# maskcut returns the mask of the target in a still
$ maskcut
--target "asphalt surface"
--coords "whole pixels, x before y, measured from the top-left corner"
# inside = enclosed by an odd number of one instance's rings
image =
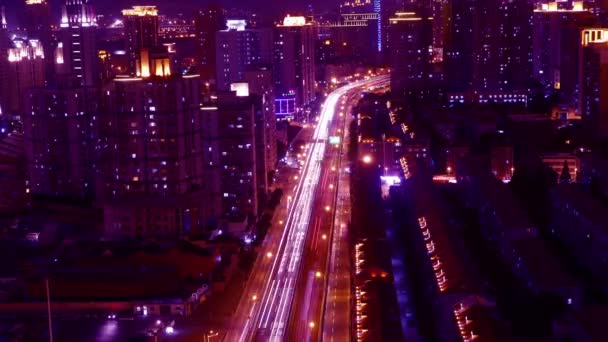
[[[225,341],[267,340],[278,341],[293,337],[299,340],[318,340],[320,336],[324,298],[328,287],[324,282],[331,256],[336,260],[345,255],[330,252],[330,240],[323,240],[323,233],[329,238],[332,234],[336,195],[336,183],[339,172],[339,148],[329,144],[329,135],[344,125],[344,121],[338,120],[343,97],[364,91],[367,86],[388,83],[388,75],[351,83],[334,91],[327,97],[306,148],[302,153],[304,163],[299,175],[292,177],[298,183],[293,192],[284,194],[284,200],[274,222],[277,227],[271,228],[260,249],[260,253],[230,326],[226,326],[227,332]],[[329,188],[330,184],[334,184],[334,189]],[[285,189],[290,190],[289,184]]]

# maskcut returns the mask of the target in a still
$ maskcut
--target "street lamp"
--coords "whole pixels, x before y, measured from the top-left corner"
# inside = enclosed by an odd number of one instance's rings
[[[205,337],[205,341],[210,342],[211,340],[211,338],[219,336],[219,332],[212,330],[208,331],[210,332],[204,334]]]
[[[362,159],[362,161],[366,164],[371,164],[372,160],[372,157],[369,155],[365,155]]]

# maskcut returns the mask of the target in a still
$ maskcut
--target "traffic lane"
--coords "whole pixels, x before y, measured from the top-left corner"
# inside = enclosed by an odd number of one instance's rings
[[[324,279],[328,264],[329,250],[329,243],[328,238],[332,223],[337,187],[335,187],[339,173],[338,167],[339,149],[330,146],[327,150],[328,157],[323,161],[323,175],[316,192],[315,208],[312,216],[317,218],[313,226],[311,237],[307,242],[307,247],[305,251],[305,261],[301,270],[302,274],[315,274],[315,278],[310,295],[306,295],[311,285],[301,281],[297,284],[294,300],[294,309],[291,314],[290,323],[291,332],[289,337],[300,338],[304,336],[311,336],[313,340],[318,340],[320,335],[323,293],[325,284]],[[336,120],[329,129],[334,130],[341,120]],[[301,307],[308,307],[307,313],[302,317]],[[318,225],[319,219],[323,224]],[[320,278],[316,277],[318,271]],[[321,242],[321,247],[317,248]]]
[[[243,328],[252,315],[252,307],[254,307],[256,301],[254,297],[260,297],[269,274],[272,261],[276,254],[287,216],[288,212],[288,198],[293,196],[294,187],[297,183],[293,176],[300,174],[297,170],[286,167],[280,172],[283,179],[281,183],[284,192],[283,197],[273,219],[273,224],[269,230],[264,241],[259,249],[259,253],[242,295],[237,309],[229,326],[224,327],[229,332],[225,340],[230,341],[238,341],[241,337]]]
[[[339,190],[336,217],[332,242],[332,253],[330,257],[330,277],[328,284],[323,336],[325,341],[349,341],[351,337],[351,328],[350,324],[351,318],[350,302],[351,298],[351,265],[347,230],[350,219],[350,191],[349,174],[342,172],[339,178]],[[342,151],[347,152],[349,139],[348,124],[351,120],[349,115],[345,115],[343,122],[342,135]],[[350,113],[359,94],[352,94],[343,102],[344,108],[344,113]],[[342,171],[348,164],[348,159],[342,158],[340,167]]]
[[[293,297],[291,293],[292,289],[291,284],[295,275],[288,274],[280,277],[281,279],[273,280],[273,288],[281,286],[281,293],[268,294],[269,285],[272,283],[270,278],[264,290],[264,312],[265,322],[272,320],[272,333],[282,337],[284,319],[283,314],[288,303],[291,304]],[[297,213],[296,222],[301,225],[306,225],[305,229],[296,231],[299,235],[296,236],[296,240],[293,239],[294,230],[289,225],[286,231],[289,231],[288,240],[296,244],[295,249],[291,248],[285,253],[281,250],[276,257],[281,259],[281,264],[291,261],[295,261],[295,264],[290,262],[290,268],[298,268],[301,255],[301,235],[308,236],[308,221],[310,214],[310,205],[306,202],[304,205],[305,211]],[[314,143],[309,156],[305,165],[302,179],[306,179],[308,183],[300,182],[300,186],[304,185],[307,186],[303,194],[304,198],[300,198],[300,194],[295,194],[298,201],[302,200],[305,202],[313,200],[311,193],[318,183],[318,172],[317,165],[313,163],[312,169],[308,169],[313,158],[309,157],[314,155],[315,162],[319,155],[322,157],[322,152],[327,144],[323,143]],[[327,134],[327,127],[331,124],[330,120],[334,113],[336,105],[340,99],[340,95],[345,93],[348,89],[341,89],[328,97],[325,103],[330,110],[323,110],[313,136],[314,139],[320,138],[324,140]],[[271,320],[266,313],[266,306],[274,307],[276,301],[278,302],[279,310],[279,315],[278,328],[275,323],[275,312]],[[350,85],[354,87],[361,82]],[[258,322],[257,316],[253,321]],[[267,323],[262,324],[266,327]]]
[[[276,261],[280,260],[279,267],[275,270],[271,270],[271,275],[264,290],[263,301],[260,305],[261,314],[257,314],[253,321],[257,327],[266,328],[270,327],[272,335],[282,336],[286,319],[284,315],[288,305],[290,306],[293,298],[291,294],[295,276],[292,271],[298,268],[301,256],[300,252],[302,237],[307,235],[307,230],[310,217],[310,202],[313,198],[315,185],[318,181],[318,171],[319,167],[317,159],[324,146],[317,143],[313,143],[306,158],[306,162],[294,200],[298,207],[290,210],[286,231],[287,235],[282,247],[277,255]],[[315,131],[315,136],[319,135],[319,127]]]
[[[316,190],[311,226],[304,251],[304,261],[301,271],[303,275],[320,273],[324,276],[329,244],[327,238],[331,221],[336,187],[332,185],[337,181],[337,159],[338,155],[335,150],[329,149],[325,151],[330,156],[324,159],[322,166],[323,170],[320,182]],[[316,315],[320,306],[320,294],[322,290],[322,279],[315,278],[312,295],[306,295],[310,284],[301,281],[296,288],[294,299],[294,305],[289,322],[289,335],[294,338],[309,333],[310,322],[314,322],[318,328],[320,325]],[[303,308],[308,309],[304,313]]]

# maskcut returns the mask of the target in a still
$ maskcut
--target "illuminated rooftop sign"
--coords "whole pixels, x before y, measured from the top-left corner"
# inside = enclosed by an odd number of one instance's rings
[[[244,31],[246,28],[246,24],[247,26],[246,20],[234,20],[230,19],[226,21],[226,25],[228,30]]]
[[[301,26],[305,26],[306,24],[306,18],[302,16],[295,16],[293,17],[288,15],[284,18],[283,22],[283,26],[294,27]]]
[[[232,83],[230,86],[231,91],[235,91],[238,98],[239,97],[245,97],[249,96],[249,88],[248,83]]]
[[[131,8],[122,10],[123,17],[124,16],[156,16],[158,15],[158,11],[156,7],[157,6],[134,6]]]
[[[559,7],[559,5],[557,1],[553,1],[555,2],[544,3],[540,4],[539,8],[534,11],[537,12],[581,12],[585,11],[582,1],[576,1],[572,2],[571,6],[572,7],[568,9]]]
[[[587,46],[591,43],[604,43],[608,42],[608,29],[604,28],[594,28],[590,29],[584,29],[582,32],[582,46]]]

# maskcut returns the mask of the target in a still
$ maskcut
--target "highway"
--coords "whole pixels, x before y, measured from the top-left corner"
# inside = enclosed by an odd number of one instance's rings
[[[331,148],[328,141],[331,132],[338,132],[343,138],[344,129],[337,131],[339,127],[344,127],[344,120],[334,120],[340,110],[342,97],[360,93],[369,85],[388,84],[389,76],[380,76],[353,82],[334,91],[327,96],[317,122],[305,148],[302,152],[305,162],[299,174],[292,177],[298,184],[284,202],[285,219],[279,214],[274,224],[285,227],[281,229],[271,229],[261,248],[252,273],[224,341],[245,341],[256,340],[282,341],[288,338],[288,333],[300,340],[319,340],[322,322],[320,318],[326,293],[325,274],[329,268],[330,244],[326,240],[332,232],[337,187],[335,186],[338,173],[339,148]],[[295,301],[293,297],[301,299],[307,297],[314,300]]]
[[[335,115],[329,126],[329,135],[339,137],[340,143],[333,145],[326,150],[322,165],[323,171],[314,202],[313,217],[315,221],[311,228],[304,253],[300,280],[296,288],[288,332],[286,340],[291,341],[301,340],[310,341],[347,341],[351,340],[351,314],[350,305],[351,281],[350,277],[351,267],[349,251],[348,226],[350,219],[350,199],[349,174],[346,170],[349,164],[346,154],[348,147],[348,129],[351,118],[352,107],[357,104],[362,92],[371,86],[375,89],[389,85],[389,78],[381,76],[366,81],[360,86],[353,87],[340,94],[339,100],[331,110],[339,114]]]

